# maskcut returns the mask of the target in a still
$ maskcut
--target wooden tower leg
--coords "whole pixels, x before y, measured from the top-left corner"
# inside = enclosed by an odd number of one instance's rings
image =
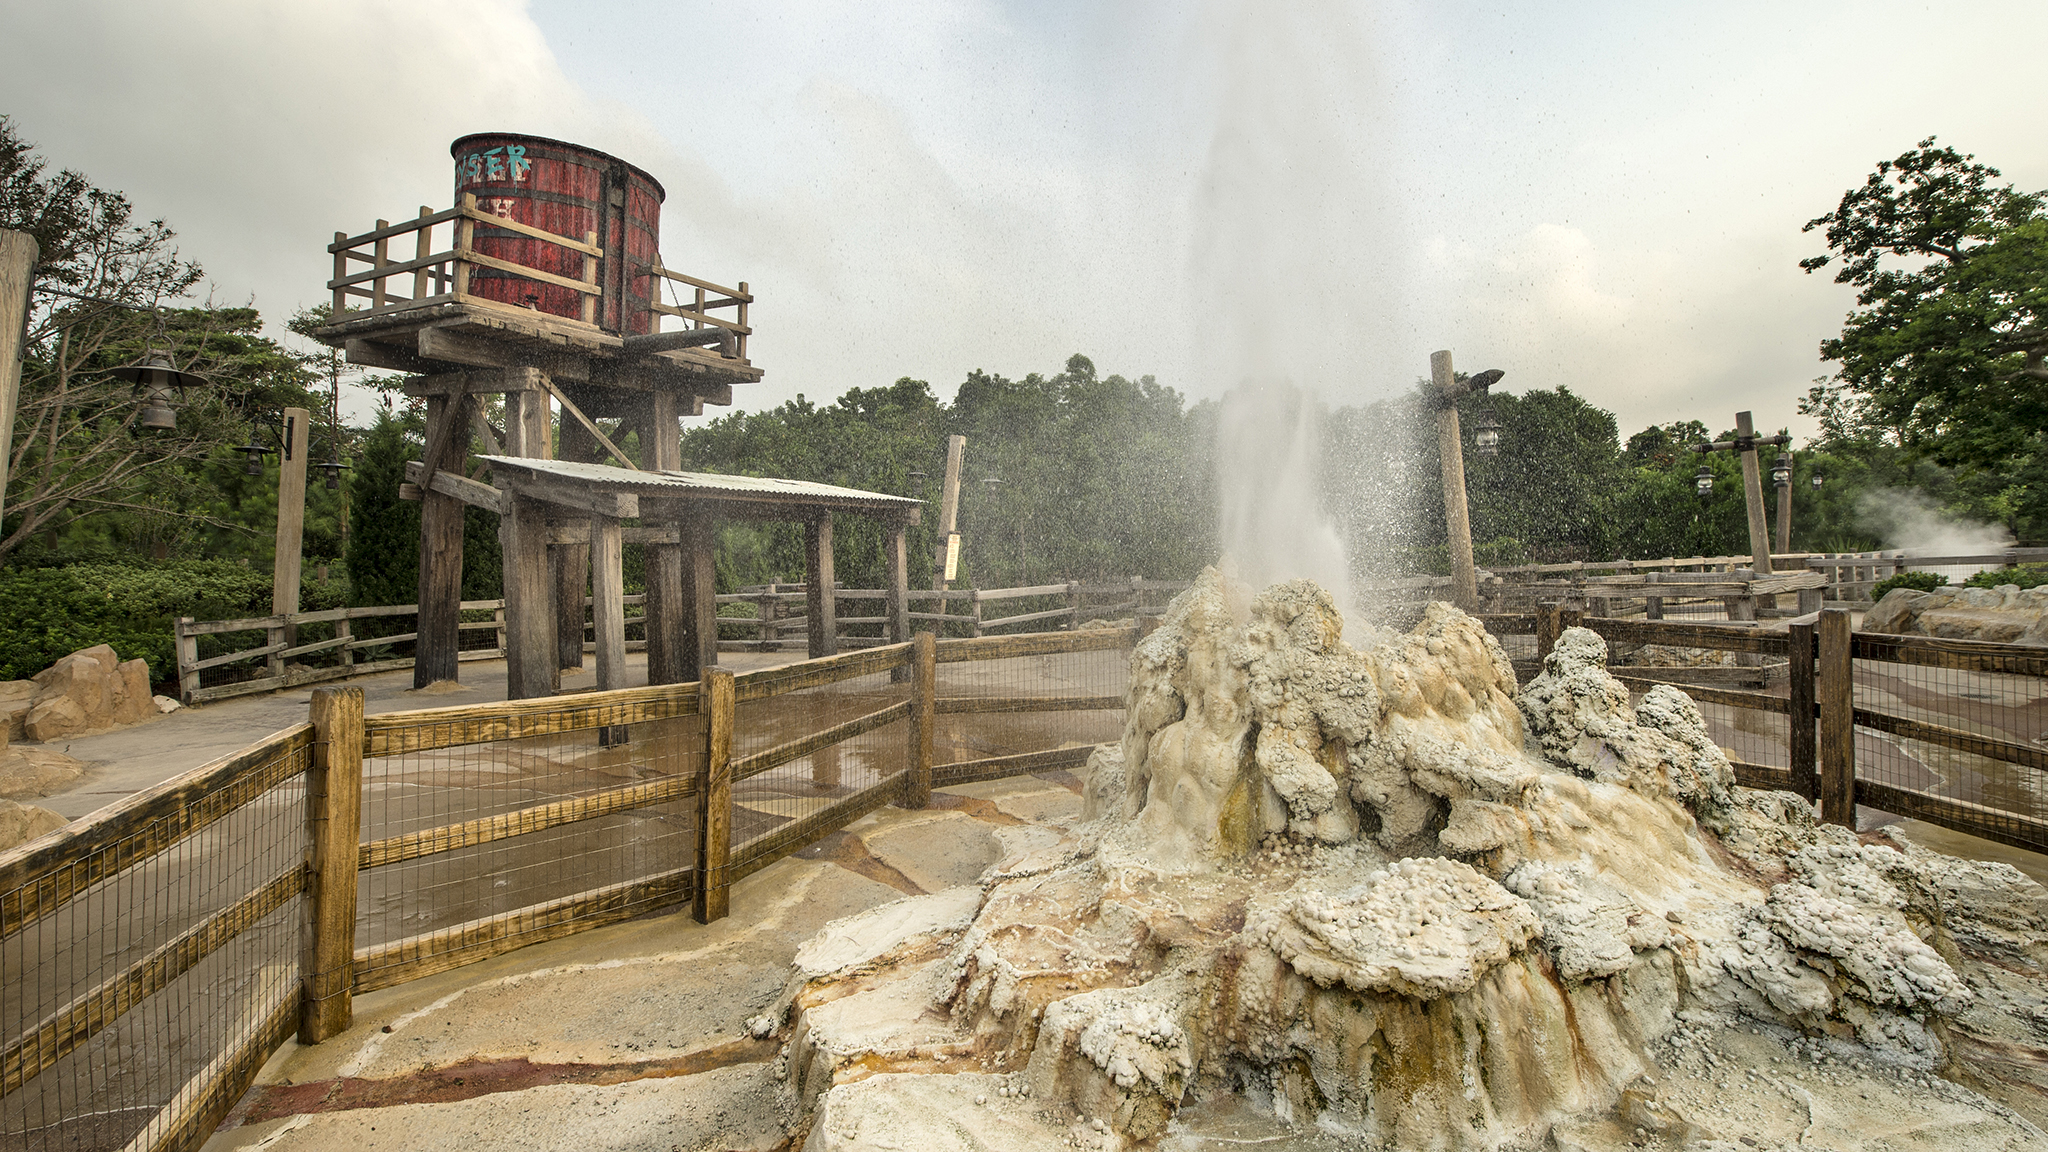
[[[516,496],[499,524],[504,556],[503,573],[507,620],[507,699],[531,699],[552,695],[559,685],[559,671],[555,657],[555,613],[552,597],[552,572],[547,560],[545,504]]]
[[[418,610],[415,646],[415,688],[458,679],[458,645],[463,549],[464,504],[453,497],[430,490],[422,492],[421,533],[418,561]],[[459,475],[467,445],[469,423],[466,398],[451,405],[447,397],[429,396],[427,403],[427,455],[435,455],[434,445],[442,445],[437,460],[424,462]]]
[[[564,544],[556,547],[557,560],[555,577],[557,660],[561,669],[580,669],[584,667],[585,596],[595,596],[594,585],[589,584],[591,556],[590,545]],[[597,453],[596,440],[579,421],[564,419],[560,424],[561,460],[589,463]]]
[[[806,523],[807,605],[809,636],[809,655],[812,659],[837,654],[835,578],[833,558],[833,516],[825,511]]]

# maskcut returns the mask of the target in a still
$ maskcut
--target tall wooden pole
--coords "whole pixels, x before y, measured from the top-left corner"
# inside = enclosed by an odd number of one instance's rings
[[[305,512],[310,413],[303,408],[285,408],[284,415],[283,457],[280,470],[273,576],[273,616],[298,613],[302,570],[302,543]],[[287,624],[284,635],[287,645],[296,645],[295,626]]]
[[[1453,593],[1455,605],[1467,612],[1477,612],[1476,569],[1471,538],[1463,465],[1460,421],[1455,402],[1456,385],[1451,353],[1445,349],[1431,354],[1431,372],[1438,403],[1437,424],[1444,496],[1446,526],[1453,571]]]
[[[934,561],[933,590],[944,591],[948,585],[945,570],[945,562],[951,538],[957,530],[960,485],[965,439],[963,435],[950,435],[947,441],[947,454],[941,498],[940,522]],[[944,612],[943,601],[936,611]]]
[[[1760,576],[1771,574],[1771,545],[1762,496],[1760,471],[1756,448],[1753,443],[1740,453],[1744,485],[1746,508],[1754,571]],[[1752,415],[1749,411],[1737,413],[1737,441],[1754,438]]]
[[[33,237],[18,231],[0,229],[0,517],[4,517],[5,499],[22,361],[25,351],[25,334],[30,296],[30,279],[39,255],[39,247]]]
[[[1788,475],[1788,482],[1777,486],[1776,533],[1776,551],[1781,554],[1790,552],[1790,531],[1792,502],[1792,486]]]

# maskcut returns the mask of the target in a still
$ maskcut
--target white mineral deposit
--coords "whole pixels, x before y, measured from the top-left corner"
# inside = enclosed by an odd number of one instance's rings
[[[1306,580],[1252,593],[1208,571],[1133,653],[1125,737],[1093,755],[1083,820],[1057,843],[1005,863],[975,886],[906,899],[836,923],[800,951],[783,1001],[756,1026],[785,1039],[779,1074],[810,1122],[807,1149],[1418,1149],[2044,1149],[2048,893],[2008,866],[1952,859],[1891,838],[1821,825],[1798,797],[1741,789],[1689,697],[1663,686],[1632,704],[1593,632],[1570,630],[1519,692],[1507,655],[1475,620],[1436,603],[1413,631],[1353,649],[1329,595]]]

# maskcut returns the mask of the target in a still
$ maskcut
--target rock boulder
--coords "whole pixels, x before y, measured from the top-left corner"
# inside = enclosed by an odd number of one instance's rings
[[[152,693],[147,663],[139,658],[123,662],[109,645],[99,645],[65,656],[29,680],[32,690],[25,708],[20,709],[21,734],[29,739],[44,742],[136,723],[157,715],[159,710]],[[18,693],[0,698],[19,699]]]
[[[2048,646],[2048,586],[2023,590],[2012,584],[1993,589],[1948,587],[1925,593],[1902,588],[1892,590],[1865,614],[1860,628],[1865,632],[1938,637]]]

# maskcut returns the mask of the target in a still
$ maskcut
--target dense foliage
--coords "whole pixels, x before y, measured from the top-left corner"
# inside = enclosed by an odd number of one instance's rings
[[[1975,574],[1963,581],[1963,586],[1975,588],[1995,588],[2007,585],[2014,585],[2024,590],[2048,584],[2048,564],[2024,564],[2011,567],[1988,569]]]
[[[1871,594],[1872,601],[1882,600],[1889,592],[1899,588],[1904,588],[1918,592],[1931,592],[1948,584],[1947,577],[1938,573],[1913,571],[1897,573],[1874,584]]]

